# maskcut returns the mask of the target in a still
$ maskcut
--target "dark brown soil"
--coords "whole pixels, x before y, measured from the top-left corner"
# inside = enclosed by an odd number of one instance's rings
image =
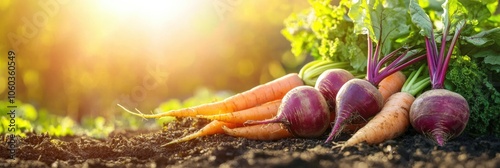
[[[204,120],[185,119],[177,122],[170,123],[165,130],[149,132],[142,131],[116,131],[106,139],[96,139],[83,136],[55,138],[42,134],[30,134],[25,138],[19,140],[15,160],[9,160],[5,134],[0,136],[4,141],[0,146],[0,167],[205,167],[233,167],[237,168],[246,167],[405,167],[500,167],[500,138],[489,136],[474,137],[464,134],[441,147],[436,146],[433,142],[410,129],[407,133],[399,138],[376,145],[362,144],[340,150],[341,142],[347,139],[349,135],[342,135],[337,139],[339,144],[323,143],[326,138],[326,134],[320,139],[305,139],[293,138],[274,141],[258,141],[232,137],[225,135],[216,135],[200,138],[187,142],[164,147],[160,146],[174,139],[195,131],[208,122]]]

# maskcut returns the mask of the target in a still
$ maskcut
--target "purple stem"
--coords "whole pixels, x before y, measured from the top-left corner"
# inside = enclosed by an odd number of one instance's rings
[[[432,84],[436,83],[438,79],[439,71],[438,66],[442,63],[438,62],[437,43],[436,45],[434,38],[434,36],[431,32],[431,36],[430,39],[426,37],[425,37],[427,53],[427,57],[429,70],[430,78]]]
[[[382,80],[388,76],[407,67],[408,66],[414,64],[414,63],[419,61],[425,58],[426,54],[424,54],[417,57],[398,66],[387,68],[383,70],[380,75],[375,78],[372,83],[373,83],[377,86],[380,82]]]
[[[435,38],[432,34],[431,37],[430,43],[432,48],[431,47],[432,52],[433,68],[436,70],[438,63],[439,65],[438,58],[438,50],[437,45],[435,39]],[[433,74],[437,73],[437,71],[434,71]]]
[[[372,78],[371,75],[370,70],[371,72],[371,66],[372,68],[371,64],[372,60],[371,62],[372,56],[372,43],[371,39],[369,35],[367,35],[368,47],[368,53],[367,58],[368,56],[367,61],[368,59],[367,66],[367,72],[366,79],[368,80]]]
[[[449,29],[449,24],[447,24],[447,25],[443,31],[441,46],[439,53],[439,55],[437,65],[437,69],[436,75],[435,77],[437,81],[436,84],[437,84],[441,85],[440,76],[441,76],[446,73],[442,71],[441,71],[444,65],[445,55],[446,43],[447,33]],[[443,87],[441,86],[437,86],[441,88]],[[436,47],[437,49],[437,44]]]
[[[377,69],[378,58],[380,51],[380,41],[381,43],[380,39],[379,42],[376,46],[375,51],[374,53],[369,53],[368,63],[368,65],[371,67],[367,67],[367,80],[376,86],[378,86],[374,84],[376,83],[372,83],[373,80],[377,75],[379,73]],[[369,48],[369,52],[371,51],[372,42],[368,34],[368,39],[369,39],[368,43]]]
[[[422,55],[421,55],[409,61],[407,61],[404,63],[394,68],[392,68],[388,71],[386,73],[388,74],[384,76],[380,79],[382,79],[388,76],[393,73],[401,70],[412,64],[421,60],[425,58],[426,55],[424,54]]]
[[[373,66],[372,64],[373,67],[371,68],[376,67],[377,62],[378,64],[378,59],[380,52],[380,48],[381,44],[380,46],[378,43],[375,49],[374,57],[372,62]],[[374,71],[376,72],[371,75],[376,76],[373,74],[378,73],[378,71]],[[379,42],[380,44],[380,39]]]
[[[459,34],[460,34],[462,29],[461,28],[457,30],[456,30],[455,34],[452,40],[452,42],[448,50],[445,61],[444,60],[443,66],[441,70],[441,72],[442,72],[438,78],[439,80],[438,84],[440,84],[437,87],[443,88],[445,78],[449,62],[450,59],[453,52],[454,46],[455,46],[458,39]],[[433,87],[434,89],[434,86]]]
[[[386,65],[386,69],[391,69],[397,66],[397,63],[398,65],[403,57],[404,59],[404,57],[408,52],[408,50],[406,50],[403,54],[399,55],[396,59],[387,66]]]
[[[378,70],[379,72],[381,66],[391,58],[397,55],[395,54],[400,51],[399,50],[402,48],[399,48],[394,51],[390,53],[381,59],[377,65],[376,69],[378,73]],[[393,62],[397,62],[395,61],[399,59],[399,58],[397,59]],[[386,68],[389,67],[388,65]]]

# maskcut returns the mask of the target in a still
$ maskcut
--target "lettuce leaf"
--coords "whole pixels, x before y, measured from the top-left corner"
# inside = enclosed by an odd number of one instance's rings
[[[361,74],[365,72],[366,66],[366,38],[353,33],[354,24],[347,14],[351,2],[348,0],[341,0],[338,5],[332,5],[329,0],[309,0],[310,8],[297,13],[291,14],[285,21],[285,27],[281,32],[291,43],[292,53],[297,56],[309,55],[313,57],[317,60],[330,60],[334,62],[348,62],[353,70]]]

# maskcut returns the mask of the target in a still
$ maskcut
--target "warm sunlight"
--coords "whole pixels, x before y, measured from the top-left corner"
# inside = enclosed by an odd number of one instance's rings
[[[159,0],[125,0],[121,1],[113,0],[104,0],[96,2],[106,10],[104,11],[109,11],[111,15],[115,15],[118,17],[135,17],[151,24],[157,24],[168,23],[173,24],[177,20],[184,18],[190,13],[190,10],[193,10],[194,1],[186,0],[169,0],[165,1]]]

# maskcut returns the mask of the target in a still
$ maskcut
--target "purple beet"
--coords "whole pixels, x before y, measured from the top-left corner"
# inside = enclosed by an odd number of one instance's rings
[[[294,136],[308,138],[313,138],[321,136],[329,126],[330,113],[328,109],[328,106],[324,98],[319,91],[310,86],[300,86],[291,90],[285,95],[279,108],[277,116],[270,119],[259,121],[249,121],[245,122],[245,125],[263,124],[270,123],[283,123]]]
[[[336,116],[334,125],[330,134],[326,141],[327,142],[331,140],[341,132],[343,126],[348,123],[353,119],[360,117],[365,120],[367,120],[376,115],[380,111],[383,106],[383,97],[376,87],[372,84],[366,80],[358,79],[352,79],[347,82],[342,86],[337,95],[336,100]]]
[[[458,42],[460,33],[466,23],[465,20],[458,20],[453,30],[451,27],[452,23],[447,20],[443,24],[445,25],[442,30],[441,41],[439,45],[434,34],[434,30],[426,26],[431,23],[422,23],[421,20],[415,20],[418,26],[424,30],[428,30],[424,38],[426,46],[428,68],[432,86],[432,90],[425,92],[416,98],[410,109],[410,122],[414,129],[423,134],[429,136],[436,141],[438,145],[442,146],[448,140],[459,135],[463,131],[467,124],[470,113],[467,101],[459,94],[444,89],[444,83],[449,62],[453,53],[454,46]],[[419,6],[417,2],[410,3],[410,14],[427,17],[425,20],[431,21],[423,9]],[[455,31],[449,45],[446,45],[449,33],[450,29]],[[442,8],[449,8],[448,2]],[[446,18],[452,16],[445,16]],[[448,15],[447,11],[445,14]]]
[[[352,79],[354,79],[354,77],[349,71],[342,69],[331,69],[325,71],[318,77],[317,82],[315,86],[316,89],[319,90],[325,99],[329,107],[331,113],[331,117],[333,120],[335,116],[334,111],[335,113],[335,104],[337,94],[342,86],[348,81]]]
[[[448,140],[457,136],[464,130],[469,118],[470,113],[468,104],[464,97],[459,94],[443,89],[434,89],[425,92],[418,97],[414,102],[411,107],[409,115],[411,124],[416,131],[429,136],[437,142],[441,147]]]

